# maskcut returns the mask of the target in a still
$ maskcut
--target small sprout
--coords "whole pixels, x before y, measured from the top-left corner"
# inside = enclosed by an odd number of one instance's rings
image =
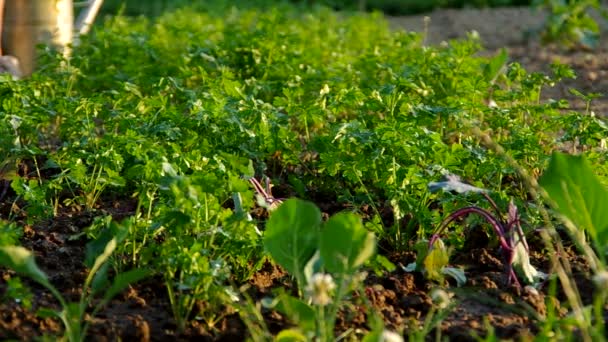
[[[381,341],[384,342],[403,342],[404,340],[403,336],[395,332],[387,330],[382,331]]]
[[[311,277],[309,284],[306,288],[306,291],[311,299],[313,304],[321,306],[324,306],[331,303],[331,292],[335,289],[336,285],[331,275],[330,274],[316,273]]]
[[[434,288],[431,292],[430,296],[436,306],[440,309],[444,309],[448,307],[450,305],[453,294],[449,293],[448,292],[444,290],[439,288]]]

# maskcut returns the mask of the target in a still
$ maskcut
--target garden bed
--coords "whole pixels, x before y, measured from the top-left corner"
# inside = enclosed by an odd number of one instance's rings
[[[405,270],[416,258],[415,242],[428,237],[450,211],[466,205],[488,206],[481,197],[428,192],[427,186],[445,172],[458,173],[476,186],[489,189],[501,206],[514,197],[522,215],[532,265],[549,275],[556,274],[540,232],[549,229],[517,168],[473,133],[474,122],[535,178],[542,174],[552,151],[585,152],[603,183],[607,178],[604,126],[598,119],[588,119],[591,111],[600,117],[608,114],[608,97],[602,96],[588,103],[568,90],[608,94],[608,41],[605,34],[598,50],[566,50],[520,39],[521,33],[539,20],[526,9],[440,10],[431,14],[426,39],[382,29],[383,18],[366,16],[342,21],[329,11],[306,13],[302,21],[294,20],[295,13],[236,11],[222,15],[166,15],[151,24],[143,19],[110,19],[75,51],[75,59],[67,70],[50,54],[42,71],[23,83],[4,81],[2,90],[0,151],[7,162],[0,165],[0,211],[5,233],[18,235],[18,244],[34,252],[36,262],[68,302],[80,301],[87,274],[87,243],[111,234],[121,237],[106,270],[110,276],[136,268],[151,270],[144,279],[128,286],[93,316],[89,315],[98,298],[87,304],[88,340],[242,340],[246,335],[261,338],[297,325],[279,310],[260,305],[282,288],[297,296],[296,281],[264,252],[262,238],[270,214],[255,201],[255,191],[242,176],[270,177],[276,198],[303,197],[319,206],[324,220],[341,211],[355,212],[378,239],[377,251],[391,263],[374,258],[364,268],[368,276],[347,298],[337,316],[335,335],[359,340],[374,327],[372,317],[375,312],[388,330],[429,340],[439,335],[457,341],[492,335],[502,339],[521,339],[582,334],[570,318],[572,308],[560,282],[548,280],[531,288],[509,284],[496,239],[483,221],[467,219],[453,225],[447,240],[454,246],[449,265],[464,269],[467,284],[458,287],[449,277],[444,283],[428,280],[421,272]],[[19,287],[15,271],[0,269],[0,338],[25,340],[65,334],[60,320],[40,314],[40,308],[62,309],[49,290],[24,276],[19,279],[31,292]],[[584,306],[595,304],[594,269],[561,229],[565,247],[561,255],[569,264]],[[193,301],[180,326],[166,288]],[[388,18],[393,30],[402,27],[424,31],[423,17]],[[563,80],[548,65],[556,60],[572,66],[578,78]],[[486,50],[473,41],[442,43],[474,28]],[[485,77],[480,76],[493,60],[500,65]],[[509,61],[501,64],[498,49],[505,47]],[[546,81],[526,71],[548,73],[552,79]],[[209,290],[196,292],[194,284],[209,284]],[[571,104],[552,105],[551,100],[567,99]],[[450,299],[433,296],[440,287]],[[521,62],[522,70],[513,69],[511,62]]]

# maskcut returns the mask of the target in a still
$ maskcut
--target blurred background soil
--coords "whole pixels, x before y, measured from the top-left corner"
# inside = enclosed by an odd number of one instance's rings
[[[432,46],[451,39],[466,38],[468,33],[477,31],[486,50],[483,54],[493,55],[503,48],[507,49],[511,61],[519,62],[528,71],[550,72],[549,65],[555,61],[570,65],[576,73],[577,78],[564,81],[552,88],[543,89],[542,95],[544,100],[553,99],[567,99],[574,110],[585,111],[585,103],[571,94],[568,89],[572,87],[584,93],[599,93],[603,95],[591,103],[591,109],[597,115],[608,116],[608,21],[596,18],[602,30],[598,46],[594,50],[582,48],[567,49],[558,45],[541,45],[538,32],[548,16],[545,12],[534,10],[529,7],[477,8],[453,9],[438,9],[428,14],[409,16],[392,16],[387,18],[394,29],[404,29],[409,31],[426,32],[426,43]],[[427,15],[431,19],[427,26],[424,19]]]

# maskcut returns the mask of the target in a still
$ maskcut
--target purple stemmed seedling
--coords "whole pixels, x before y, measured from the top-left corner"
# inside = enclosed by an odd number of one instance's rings
[[[441,235],[448,225],[457,219],[465,217],[471,214],[476,214],[480,216],[490,223],[500,243],[500,249],[505,267],[505,271],[507,275],[507,284],[508,286],[514,283],[517,287],[521,287],[521,283],[518,278],[517,272],[523,277],[526,284],[533,284],[543,279],[545,275],[535,269],[529,262],[528,246],[521,227],[517,206],[510,200],[506,220],[496,204],[488,194],[486,190],[474,187],[460,181],[459,177],[454,175],[448,175],[446,182],[434,182],[429,184],[429,188],[433,191],[440,189],[462,193],[467,192],[476,192],[481,193],[492,206],[494,213],[477,206],[469,206],[456,210],[443,220],[432,236],[429,242],[429,252],[433,247],[434,243],[441,237]]]
[[[275,198],[272,194],[271,190],[272,186],[268,177],[264,177],[265,186],[262,186],[260,182],[255,178],[251,177],[253,178],[249,178],[249,181],[254,187],[257,199],[260,206],[264,207],[271,211],[277,208],[285,200],[282,198]]]

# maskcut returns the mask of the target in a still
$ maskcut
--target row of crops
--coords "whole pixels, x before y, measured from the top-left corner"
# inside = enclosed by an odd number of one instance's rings
[[[421,34],[391,31],[380,14],[341,15],[319,6],[304,12],[285,3],[266,11],[233,8],[220,11],[196,11],[186,8],[153,19],[111,16],[89,36],[84,37],[68,62],[50,50],[43,54],[40,71],[20,82],[0,75],[0,199],[3,203],[0,243],[4,246],[21,244],[24,226],[36,225],[68,212],[90,212],[94,224],[73,236],[91,243],[85,265],[92,273],[86,280],[80,310],[56,309],[71,340],[84,339],[84,312],[101,303],[99,309],[126,286],[144,278],[161,280],[178,330],[184,330],[193,318],[213,325],[220,310],[243,303],[238,290],[268,260],[275,260],[296,278],[299,289],[286,303],[301,303],[311,310],[283,305],[283,310],[331,318],[360,282],[355,276],[361,267],[383,274],[396,267],[386,257],[396,251],[414,251],[414,242],[430,239],[445,215],[470,204],[490,208],[481,193],[431,192],[428,185],[454,173],[476,188],[489,190],[498,208],[508,208],[510,200],[519,210],[525,234],[547,223],[544,209],[530,193],[529,179],[543,174],[553,151],[584,153],[602,183],[606,182],[605,122],[591,113],[569,111],[566,100],[540,100],[543,90],[574,74],[567,65],[553,64],[549,75],[528,72],[502,52],[493,57],[478,57],[482,47],[478,37],[427,47]],[[345,208],[351,213],[333,215],[320,231],[321,214],[311,203],[290,201],[267,222],[268,212],[259,208],[271,200],[250,184],[251,178],[274,185],[274,197],[310,200],[330,216]],[[52,282],[32,264],[32,253],[15,247],[3,247],[2,262],[52,289]],[[335,292],[334,307],[316,307],[306,300],[317,284]],[[317,248],[324,262],[315,266],[318,273],[331,273],[350,286],[333,287],[328,279],[305,272]],[[299,333],[332,336],[332,326],[304,322]],[[456,248],[463,247],[462,227],[455,226],[444,242]],[[119,217],[110,215],[112,203],[134,203],[132,210]],[[351,234],[354,242],[346,252],[335,239]],[[341,252],[353,254],[346,264],[328,262]],[[289,249],[304,245],[304,254]]]

